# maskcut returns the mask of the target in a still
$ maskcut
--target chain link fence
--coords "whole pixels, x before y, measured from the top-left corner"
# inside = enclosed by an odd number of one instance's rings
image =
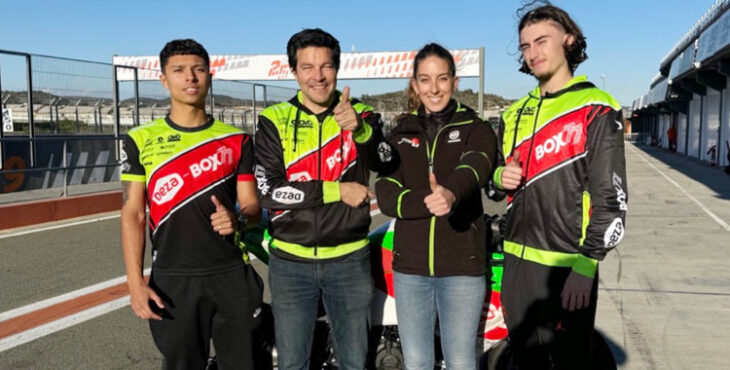
[[[63,189],[63,195],[67,195],[69,186],[114,182],[119,181],[118,165],[119,161],[118,140],[131,128],[167,115],[170,107],[169,94],[159,81],[139,80],[137,74],[157,72],[133,67],[115,66],[110,63],[105,63],[0,50],[0,102],[2,106],[3,123],[0,127],[0,194],[46,189]],[[290,99],[296,93],[296,89],[237,81],[213,80],[206,109],[215,118],[253,134],[257,114],[266,106]],[[119,79],[117,74],[123,72],[133,72],[134,78]]]

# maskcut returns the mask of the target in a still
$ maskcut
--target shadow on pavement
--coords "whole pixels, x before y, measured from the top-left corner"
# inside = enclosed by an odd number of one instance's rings
[[[595,347],[603,346],[607,346],[612,354],[616,365],[622,365],[626,362],[627,358],[627,354],[621,346],[599,330],[595,329],[594,336],[597,336],[604,340],[602,342],[594,337],[595,343]],[[602,348],[594,348],[594,351],[598,354],[603,353]]]
[[[730,199],[730,176],[724,172],[722,167],[714,167],[702,162],[697,159],[685,156],[681,154],[672,153],[665,149],[659,147],[643,145],[635,145],[635,148],[676,170],[711,189],[717,194],[716,197],[722,199]]]

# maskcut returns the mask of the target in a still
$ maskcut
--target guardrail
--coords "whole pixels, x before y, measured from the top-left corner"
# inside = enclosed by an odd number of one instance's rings
[[[63,196],[68,197],[69,175],[70,172],[78,169],[110,168],[120,166],[120,157],[118,141],[123,137],[107,136],[88,136],[70,137],[37,137],[33,138],[21,137],[7,137],[0,139],[0,145],[4,146],[10,143],[28,143],[30,148],[37,148],[38,144],[62,142],[61,152],[61,166],[55,166],[41,167],[31,166],[30,168],[12,169],[0,168],[0,176],[5,177],[12,174],[63,171]],[[114,154],[112,163],[81,165],[71,165],[68,156],[68,152],[69,142],[82,142],[84,141],[113,141]]]

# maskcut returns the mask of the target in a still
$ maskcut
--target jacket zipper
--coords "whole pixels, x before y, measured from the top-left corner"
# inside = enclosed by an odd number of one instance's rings
[[[318,124],[318,138],[317,161],[317,179],[321,181],[321,155],[322,129],[323,123],[319,121],[319,119],[316,115],[315,118]],[[319,208],[315,212],[315,236],[314,257],[315,261],[318,258],[317,253],[318,253],[319,237]]]
[[[538,120],[539,115],[541,106],[543,101],[543,97],[540,97],[533,122],[533,127],[531,135],[529,151],[527,157],[524,175],[527,176],[531,159],[533,147],[535,136],[536,125]],[[525,213],[526,205],[528,204],[527,199],[527,188],[525,183],[525,187],[523,190],[523,199],[524,203],[522,207],[522,219],[525,220]],[[523,244],[520,259],[524,259],[524,254],[527,245]],[[526,228],[523,228],[523,243],[526,241]]]
[[[445,125],[439,129],[434,137],[433,145],[429,145],[428,138],[425,139],[429,166],[429,176],[433,171],[433,164],[436,145],[441,132],[447,128],[472,123],[474,120],[469,120]],[[436,216],[431,216],[429,232],[429,275],[434,277],[435,273],[434,265],[435,233],[435,228]]]

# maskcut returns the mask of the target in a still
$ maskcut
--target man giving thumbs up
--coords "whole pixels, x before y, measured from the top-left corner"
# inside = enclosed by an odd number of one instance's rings
[[[292,99],[267,108],[260,114],[256,137],[256,173],[261,204],[274,212],[267,229],[272,238],[270,245],[269,278],[278,354],[278,368],[282,370],[308,368],[313,329],[321,296],[332,328],[339,369],[365,369],[368,346],[368,322],[372,285],[367,234],[370,222],[369,199],[374,196],[368,188],[369,170],[377,171],[391,162],[391,147],[383,140],[380,117],[372,108],[350,97],[350,87],[345,87],[341,93],[336,90],[337,74],[340,64],[340,45],[332,35],[320,29],[305,29],[291,37],[287,45],[289,65],[301,90]]]

